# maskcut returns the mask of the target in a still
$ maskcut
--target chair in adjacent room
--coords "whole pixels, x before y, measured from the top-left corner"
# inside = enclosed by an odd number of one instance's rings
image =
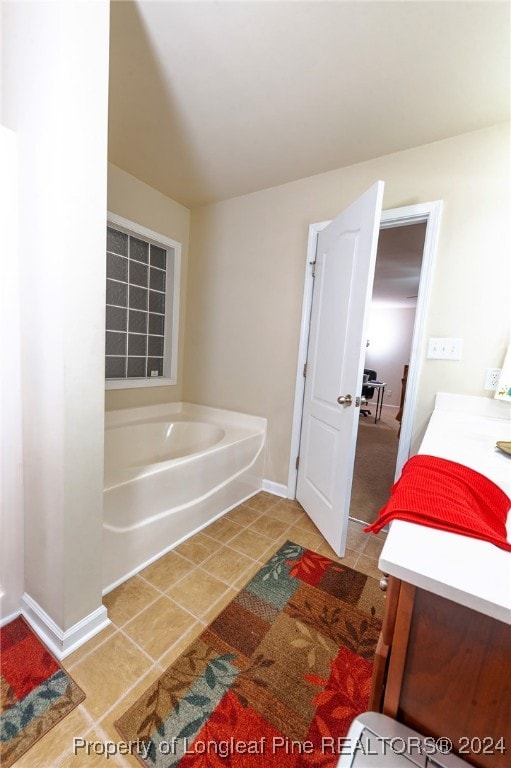
[[[364,369],[364,383],[362,387],[361,396],[365,405],[367,405],[369,400],[374,396],[375,388],[370,386],[370,381],[377,381],[377,375],[376,371],[369,369]],[[366,417],[372,414],[370,410],[366,408],[361,408],[360,413]]]

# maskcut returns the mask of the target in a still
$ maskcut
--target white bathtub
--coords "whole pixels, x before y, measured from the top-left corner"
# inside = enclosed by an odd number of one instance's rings
[[[105,593],[217,518],[261,489],[263,477],[266,419],[197,405],[178,403],[110,412],[106,413],[103,539],[103,589]]]

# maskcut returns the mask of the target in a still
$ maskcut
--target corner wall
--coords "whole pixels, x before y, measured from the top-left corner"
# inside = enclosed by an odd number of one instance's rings
[[[76,625],[95,632],[107,618],[101,597],[104,409],[105,228],[109,33],[109,3],[105,0],[89,3],[49,2],[5,4],[3,8],[2,53],[3,74],[2,122],[16,133],[18,141],[21,389],[24,490],[25,563],[25,604],[30,604],[53,635],[55,653],[64,653],[69,631]]]
[[[265,478],[287,485],[293,407],[308,229],[309,224],[331,219],[379,178],[385,181],[384,209],[443,199],[444,203],[437,261],[433,276],[432,297],[426,324],[426,336],[453,336],[465,339],[462,362],[427,360],[423,349],[417,408],[413,425],[412,450],[416,452],[431,413],[436,390],[483,395],[484,369],[502,365],[509,329],[510,240],[509,125],[502,125],[404,151],[192,211],[186,324],[187,328],[183,399],[268,417],[268,442]]]

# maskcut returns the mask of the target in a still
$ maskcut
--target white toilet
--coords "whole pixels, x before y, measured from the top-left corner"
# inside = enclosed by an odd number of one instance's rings
[[[456,755],[449,752],[450,744],[449,739],[436,739],[432,737],[426,737],[385,715],[373,712],[366,712],[357,717],[351,725],[347,736],[340,739],[337,747],[340,757],[336,768],[467,768],[468,764]]]

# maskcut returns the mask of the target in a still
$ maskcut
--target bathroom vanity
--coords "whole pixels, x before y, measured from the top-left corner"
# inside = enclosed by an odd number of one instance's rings
[[[511,765],[511,553],[484,541],[395,519],[391,525],[379,562],[387,588],[385,616],[375,658],[370,709],[384,713],[428,736],[451,739],[453,751],[470,764],[482,768],[501,768]],[[419,452],[462,463],[487,476],[511,497],[511,459],[494,448],[496,440],[511,440],[511,410],[509,404],[485,398],[440,394]],[[511,542],[511,513],[506,530]]]

